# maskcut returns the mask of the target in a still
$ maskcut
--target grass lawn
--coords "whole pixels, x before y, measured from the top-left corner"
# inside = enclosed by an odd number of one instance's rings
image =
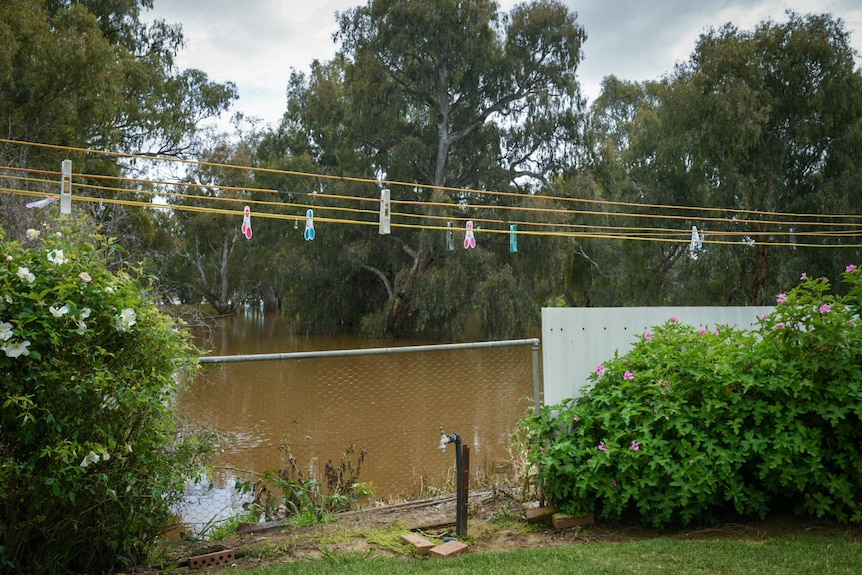
[[[321,559],[310,561],[298,561],[241,572],[245,575],[295,575],[324,573],[390,575],[432,573],[436,574],[493,575],[576,574],[581,575],[652,574],[695,575],[712,574],[735,575],[839,574],[856,575],[862,573],[862,544],[849,538],[808,535],[794,535],[760,540],[681,541],[665,538],[619,543],[602,543],[570,545],[494,553],[475,553],[447,559],[391,558],[376,557],[369,553],[338,554],[328,553]]]

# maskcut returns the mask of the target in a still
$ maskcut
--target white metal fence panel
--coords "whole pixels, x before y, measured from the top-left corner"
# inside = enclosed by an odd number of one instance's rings
[[[716,325],[731,325],[741,328],[754,328],[758,317],[773,310],[771,306],[756,307],[645,307],[623,308],[542,308],[542,344],[544,391],[544,405],[555,405],[566,399],[580,396],[582,388],[587,385],[587,378],[597,365],[613,357],[615,351],[622,355],[629,349],[637,335],[643,334],[651,327],[663,324],[672,316],[676,316],[681,323],[711,329]]]

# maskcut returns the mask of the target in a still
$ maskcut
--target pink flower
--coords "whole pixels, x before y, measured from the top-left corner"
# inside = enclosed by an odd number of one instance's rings
[[[829,313],[831,310],[831,306],[828,304],[823,304],[819,309],[820,313],[823,314]]]
[[[760,319],[762,320],[766,320],[769,314],[767,313],[765,313],[761,315]]]
[[[853,264],[850,264],[845,268],[845,272],[851,272],[856,269],[857,269],[857,266]]]
[[[623,377],[624,377],[625,380],[633,380],[634,378],[634,374],[630,371],[626,371]]]
[[[778,329],[782,329],[786,327],[786,324],[783,322],[779,322],[774,326]]]
[[[698,332],[700,335],[704,335],[708,333],[708,330],[705,328],[700,328]]]
[[[645,336],[647,340],[651,340],[653,337],[653,332],[651,331],[647,331],[645,335]]]
[[[617,484],[616,480],[612,480],[611,484],[612,484],[613,487],[617,486]]]
[[[598,449],[601,451],[607,451],[607,447],[604,442],[605,441],[600,441],[600,443],[598,445]]]
[[[604,373],[605,369],[604,366],[600,364],[600,365],[597,366],[595,370],[595,373],[600,375]]]
[[[807,273],[802,273],[800,279],[801,280],[803,281],[808,279]]]
[[[675,316],[671,316],[669,319],[669,320],[671,323],[675,323],[678,322],[678,318]]]
[[[641,448],[640,447],[636,440],[633,440],[631,444],[631,449],[635,451],[637,451]]]
[[[786,302],[787,298],[787,294],[786,293],[782,293],[777,296],[777,303],[782,303]]]
[[[712,332],[712,335],[717,337],[719,335],[719,331],[717,330],[716,330]]]

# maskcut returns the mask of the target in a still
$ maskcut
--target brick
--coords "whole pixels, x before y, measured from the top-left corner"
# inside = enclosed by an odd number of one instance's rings
[[[525,513],[526,522],[531,523],[549,523],[553,514],[557,513],[558,510],[552,506],[546,506],[527,510]]]
[[[559,513],[555,513],[552,517],[552,522],[555,529],[562,529],[587,525],[595,524],[594,513],[586,513],[578,515],[574,515]]]
[[[231,563],[235,561],[235,555],[233,550],[226,550],[197,556],[189,558],[189,568],[198,569],[212,566]]]
[[[406,535],[402,535],[402,540],[406,543],[413,546],[421,555],[427,555],[434,546],[435,545],[423,537],[416,534],[408,534]]]
[[[435,547],[430,550],[430,554],[440,557],[450,557],[465,553],[468,547],[467,545],[457,541],[450,541]]]

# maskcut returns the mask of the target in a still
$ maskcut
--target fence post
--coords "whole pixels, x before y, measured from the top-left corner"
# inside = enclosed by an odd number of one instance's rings
[[[535,340],[532,345],[533,375],[534,408],[536,417],[541,413],[541,394],[539,374],[539,341]]]

